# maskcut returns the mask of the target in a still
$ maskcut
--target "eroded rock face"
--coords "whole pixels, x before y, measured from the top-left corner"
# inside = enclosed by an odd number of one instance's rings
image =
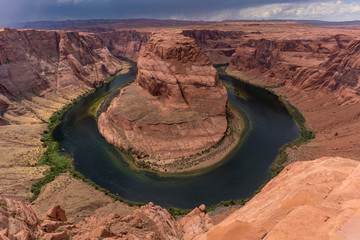
[[[243,239],[287,240],[292,239],[322,239],[326,240],[339,239],[357,239],[359,231],[360,214],[359,216],[360,204],[359,184],[360,180],[360,166],[358,161],[336,157],[325,157],[313,161],[297,162],[288,166],[276,177],[267,184],[251,201],[218,224],[214,226],[203,205],[197,208],[182,218],[176,220],[164,209],[151,203],[145,205],[126,216],[122,216],[114,212],[106,217],[91,216],[76,224],[36,216],[30,207],[21,202],[8,199],[0,198],[0,237],[5,239],[88,239],[106,237],[117,239],[183,239],[187,240],[198,239],[220,240]],[[50,209],[49,213],[59,212],[59,207],[55,206]]]
[[[0,115],[7,109],[12,109],[15,115],[24,115],[26,111],[22,106],[14,105],[10,107],[6,105],[11,105],[9,99],[15,98],[20,101],[24,99],[31,101],[33,97],[42,97],[45,93],[53,93],[65,98],[71,99],[75,97],[79,94],[104,81],[108,77],[114,74],[121,69],[122,63],[119,59],[115,58],[101,42],[98,35],[73,32],[33,30],[21,30],[5,28],[0,34]],[[56,96],[48,96],[52,101]],[[32,106],[25,106],[29,110]],[[35,108],[33,111],[38,112]]]
[[[57,91],[63,91],[69,88],[91,86],[98,84],[109,76],[116,73],[121,67],[120,61],[111,55],[106,48],[102,45],[98,35],[73,32],[6,29],[0,32],[0,93],[6,96],[18,96],[22,93],[33,92],[38,93],[43,90],[49,89]]]
[[[223,137],[227,127],[226,113],[227,93],[220,81],[216,70],[211,64],[209,59],[196,44],[194,40],[175,33],[154,34],[141,51],[138,61],[138,73],[135,83],[123,89],[119,96],[113,100],[108,110],[99,117],[98,124],[100,132],[110,143],[123,148],[145,153],[157,158],[166,159],[188,156],[205,150],[220,141]]]
[[[345,32],[331,30],[324,28],[315,28],[307,27],[305,30],[297,29],[298,33],[293,33],[276,34],[269,32],[265,35],[255,36],[250,36],[242,41],[232,58],[228,72],[233,75],[258,85],[278,86],[272,90],[278,95],[286,96],[287,100],[298,109],[306,119],[306,124],[317,134],[310,144],[301,146],[299,150],[295,150],[289,155],[292,161],[315,159],[324,156],[339,156],[359,160],[359,142],[355,140],[359,138],[359,130],[358,117],[360,113],[359,80],[359,41],[355,32]]]
[[[195,238],[196,239],[220,240],[243,239],[285,240],[290,239],[357,239],[360,219],[359,213],[360,205],[358,190],[360,174],[360,162],[349,159],[324,157],[313,161],[297,162],[288,166],[276,177],[272,180],[249,202],[206,233]]]
[[[32,175],[37,179],[44,177],[41,172],[35,174],[34,168],[30,167],[42,152],[41,141],[41,135],[46,126],[44,122],[48,120],[54,112],[59,110],[73,99],[77,97],[121,70],[124,64],[110,53],[97,35],[93,34],[59,31],[35,30],[0,28],[0,151],[2,155],[0,159],[0,165],[2,176],[0,176],[0,192],[5,196],[13,196],[24,199],[30,195],[29,189],[34,179],[28,177]]]
[[[40,224],[39,226],[40,221],[32,209],[26,206],[23,202],[10,200],[11,199],[1,198],[0,196],[0,239],[2,235],[10,239],[15,239],[15,236],[23,235],[26,236],[30,235],[32,237],[29,239],[38,239],[38,234],[40,231]]]
[[[318,39],[253,39],[244,40],[240,45],[230,61],[230,67],[243,72],[246,74],[254,76],[261,74],[261,78],[265,79],[265,83],[271,85],[293,85],[300,89],[326,89],[330,91],[336,91],[340,93],[339,100],[344,101],[356,100],[356,93],[359,89],[358,79],[359,71],[359,51],[358,49],[359,41],[349,36],[339,34]]]
[[[110,52],[116,56],[120,56],[125,57],[134,61],[137,61],[138,56],[141,48],[149,39],[151,35],[151,32],[142,32],[134,30],[115,30],[115,31],[99,33],[99,35],[102,40],[104,44],[108,48]]]
[[[121,216],[116,213],[111,213],[108,217],[99,218],[92,216],[76,224],[58,219],[59,214],[66,218],[65,212],[57,205],[50,208],[46,219],[36,216],[31,207],[27,206],[22,202],[3,198],[0,198],[0,239],[57,239],[61,240],[74,239],[80,240],[104,238],[119,239],[147,239],[151,240],[160,239],[172,240],[181,239],[191,239],[200,233],[206,232],[212,225],[210,217],[205,212],[205,206],[197,208],[189,214],[184,217],[181,221],[177,221],[170,215],[168,211],[152,203],[143,206],[127,216]]]
[[[240,31],[224,31],[211,29],[207,30],[199,30],[195,29],[193,30],[183,30],[182,33],[185,36],[193,38],[210,59],[213,64],[221,64],[229,62],[230,58],[237,48],[242,39],[246,32]]]

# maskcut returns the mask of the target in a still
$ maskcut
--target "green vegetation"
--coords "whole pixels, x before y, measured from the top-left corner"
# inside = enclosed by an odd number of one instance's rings
[[[279,149],[278,154],[276,158],[270,167],[273,177],[277,176],[283,169],[285,167],[283,166],[288,160],[288,154],[286,153],[286,149],[300,146],[300,145],[305,143],[310,140],[315,138],[315,133],[309,130],[306,126],[306,121],[304,117],[299,110],[292,105],[289,101],[285,99],[280,96],[279,100],[286,108],[288,112],[296,123],[300,129],[301,133],[301,137],[291,142],[284,145]],[[267,90],[275,94],[271,88],[276,88],[280,86],[271,87],[267,86],[261,86],[242,80],[235,76],[226,73],[226,65],[223,66],[219,66],[218,71],[219,75],[225,76],[229,76],[238,80],[244,82],[253,86],[262,88]]]
[[[264,183],[255,191],[252,197],[248,198],[240,199],[236,200],[232,200],[222,201],[214,205],[212,205],[208,207],[206,207],[206,212],[210,212],[214,211],[219,207],[226,207],[238,205],[243,206],[249,201],[257,194],[260,193],[261,189],[267,184],[265,183]],[[171,208],[167,208],[167,210],[173,217],[186,215],[187,214],[193,210],[191,209],[181,209],[170,207]]]
[[[50,168],[44,172],[44,178],[37,182],[32,185],[31,190],[33,194],[30,201],[34,201],[40,193],[42,187],[51,182],[59,175],[66,172],[73,171],[72,162],[71,158],[67,154],[60,152],[58,148],[58,144],[52,137],[53,132],[60,123],[65,113],[73,106],[80,101],[80,99],[95,91],[93,90],[82,95],[73,100],[72,102],[65,106],[60,110],[54,113],[50,118],[48,125],[48,129],[43,131],[43,136],[41,140],[43,147],[47,148],[36,165],[48,165]]]
[[[242,206],[250,200],[249,198],[244,198],[246,199],[232,200],[222,201],[219,203],[206,208],[207,213],[208,212],[215,211],[217,208],[222,206],[227,207],[236,205],[240,205]]]
[[[43,131],[43,136],[41,140],[43,147],[47,148],[36,165],[46,165],[50,168],[44,172],[44,178],[33,184],[31,188],[33,195],[30,200],[33,201],[37,198],[40,193],[42,187],[51,182],[58,176],[63,173],[69,172],[74,178],[82,180],[92,186],[96,189],[103,192],[112,198],[116,201],[123,202],[130,206],[141,206],[145,204],[139,203],[126,200],[116,195],[109,192],[109,190],[102,188],[90,180],[86,178],[80,173],[74,170],[72,163],[72,158],[68,155],[60,151],[58,147],[58,143],[53,139],[52,135],[57,126],[60,124],[66,112],[83,98],[87,96],[95,91],[95,89],[90,91],[83,94],[72,101],[72,102],[65,106],[60,110],[56,112],[50,117],[50,121],[48,123],[48,129]]]
[[[97,86],[93,89],[83,94],[72,100],[69,104],[65,106],[60,110],[54,113],[50,118],[48,123],[47,130],[44,130],[41,140],[43,147],[47,149],[40,158],[36,166],[45,165],[50,166],[44,173],[44,178],[33,184],[31,188],[33,195],[30,200],[33,201],[37,198],[41,191],[42,187],[51,182],[58,176],[62,174],[67,172],[71,174],[74,178],[81,180],[89,184],[98,190],[103,192],[107,195],[113,198],[114,200],[123,202],[130,206],[141,206],[145,204],[125,200],[118,196],[109,192],[109,190],[102,188],[90,180],[86,178],[80,173],[74,170],[72,163],[72,158],[67,154],[59,150],[58,143],[54,140],[52,136],[55,129],[61,122],[66,112],[69,110],[83,98],[96,91],[96,89],[102,87],[106,83],[112,81],[117,75],[108,78],[104,83]]]
[[[294,107],[294,106],[290,104],[290,102],[280,97],[279,98],[279,99],[284,105],[287,109],[287,110],[299,127],[301,132],[301,137],[291,142],[284,145],[279,149],[277,157],[274,161],[270,167],[272,174],[274,177],[276,176],[283,170],[284,166],[283,166],[288,160],[288,154],[286,153],[286,149],[289,148],[297,147],[309,141],[310,140],[315,138],[315,133],[307,129],[306,125],[306,121],[304,117],[299,110]]]
[[[170,208],[165,209],[174,217],[178,216],[182,216],[186,215],[192,211],[192,209],[182,209],[170,207]]]
[[[53,114],[48,123],[48,129],[43,131],[43,137],[41,140],[43,147],[47,148],[36,165],[46,165],[50,168],[44,172],[44,178],[32,185],[31,190],[33,194],[31,201],[34,201],[40,193],[42,187],[51,182],[59,175],[67,172],[71,174],[74,178],[82,180],[117,201],[123,202],[130,206],[141,206],[145,204],[126,200],[115,194],[111,193],[106,189],[99,186],[92,181],[88,179],[80,173],[75,171],[72,165],[72,160],[70,156],[58,149],[58,143],[53,139],[52,135],[57,126],[60,124],[66,112],[83,98],[96,90],[94,89],[76,98],[72,102]],[[283,166],[289,158],[285,149],[299,146],[302,144],[307,142],[315,137],[315,134],[307,129],[304,116],[293,106],[286,100],[279,97],[279,99],[287,109],[289,113],[300,128],[301,133],[301,137],[292,142],[286,144],[280,148],[277,157],[270,168],[273,176],[278,175],[284,167]],[[107,96],[106,100],[96,102],[96,108],[92,110],[94,117],[98,116],[102,112],[108,107],[112,99],[120,93],[115,91]],[[252,198],[246,198],[244,199],[223,201],[217,204],[207,207],[208,212],[213,211],[217,208],[222,206],[243,205]],[[188,214],[191,210],[189,209],[180,209],[171,207],[167,209],[170,214],[174,216],[179,216]],[[129,155],[134,155],[140,158],[144,157],[143,154],[129,150]],[[261,189],[265,186],[265,182],[258,190],[254,192],[254,196],[261,191]],[[141,162],[141,168],[148,168],[145,162]],[[229,75],[221,71],[221,75]],[[244,96],[240,91],[238,96]],[[105,82],[111,81],[114,77],[109,79]],[[96,113],[97,108],[99,108],[98,112]],[[102,86],[100,84],[97,88]]]

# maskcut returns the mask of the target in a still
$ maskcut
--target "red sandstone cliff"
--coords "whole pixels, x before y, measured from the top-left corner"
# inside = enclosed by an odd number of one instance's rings
[[[245,33],[241,31],[230,31],[195,29],[183,30],[182,35],[193,38],[199,46],[205,53],[213,64],[229,63],[231,55],[235,52]],[[152,31],[146,31],[146,29],[138,30],[124,30],[118,29],[110,32],[101,32],[99,34],[104,44],[110,51],[110,52],[116,56],[120,56],[125,57],[134,61],[137,61],[141,47],[147,42],[153,33]],[[154,30],[154,32],[161,32],[161,30]]]
[[[154,34],[141,51],[138,60],[138,73],[135,83],[122,90],[119,96],[113,100],[108,110],[99,117],[98,124],[101,134],[112,144],[148,154],[152,157],[164,159],[187,156],[203,151],[220,141],[224,135],[227,127],[226,112],[227,94],[218,77],[216,69],[212,66],[209,60],[192,39],[173,33]]]
[[[100,38],[101,38],[103,43],[109,50],[113,55],[125,57],[133,61],[137,60],[139,52],[141,48],[149,39],[151,35],[151,32],[142,32],[134,30],[115,30],[115,31],[99,33]]]
[[[246,32],[240,31],[227,31],[215,30],[195,29],[193,30],[183,30],[182,33],[185,36],[193,38],[210,59],[213,64],[217,64],[228,63],[231,57],[237,48],[242,39]]]
[[[7,28],[0,32],[0,113],[2,113],[7,109],[10,102],[9,99],[30,99],[33,95],[41,97],[45,92],[51,92],[65,98],[72,98],[81,93],[102,82],[108,77],[115,74],[121,67],[121,63],[118,59],[111,55],[107,49],[102,44],[99,37],[93,34],[82,34],[74,32],[54,31],[20,30],[8,29]]]
[[[316,134],[316,138],[308,144],[302,146],[297,150],[291,151],[291,161],[297,161],[301,159],[314,159],[329,155],[347,157],[354,159],[359,159],[360,145],[356,139],[360,137],[358,121],[360,110],[359,85],[358,81],[359,71],[359,43],[354,32],[341,33],[327,29],[319,29],[307,28],[298,30],[298,36],[294,33],[279,34],[269,33],[267,39],[262,36],[250,36],[242,41],[237,50],[232,57],[230,63],[230,73],[255,84],[277,86],[271,89],[278,95],[282,96],[293,105],[298,108],[305,117],[308,125]]]
[[[261,75],[270,85],[285,85],[287,84],[296,86],[300,89],[308,89],[327,88],[332,91],[336,90],[340,92],[346,88],[347,93],[350,88],[357,92],[357,68],[358,51],[357,49],[358,41],[355,40],[350,43],[352,37],[344,35],[335,35],[318,39],[290,39],[292,40],[255,39],[245,40],[241,42],[236,52],[232,57],[230,63],[230,67],[252,76]]]
[[[0,161],[0,192],[1,196],[14,197],[18,199],[28,199],[31,194],[29,189],[33,182],[43,177],[42,172],[47,170],[43,167],[30,167],[29,164],[34,164],[40,157],[44,149],[40,140],[41,136],[47,125],[44,121],[48,121],[51,115],[75,98],[102,82],[108,77],[117,73],[122,67],[123,63],[111,54],[106,47],[102,45],[100,39],[97,35],[72,32],[58,31],[16,30],[18,29],[0,29],[0,150],[1,154]]]

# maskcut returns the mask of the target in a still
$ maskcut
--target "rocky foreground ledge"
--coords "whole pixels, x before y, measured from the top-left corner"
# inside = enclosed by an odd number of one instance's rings
[[[220,81],[216,70],[212,65],[208,57],[202,52],[193,39],[185,37],[180,34],[163,32],[154,34],[140,52],[138,62],[138,71],[135,83],[123,89],[118,97],[113,100],[106,112],[102,113],[98,120],[98,126],[101,134],[105,137],[107,141],[116,146],[121,147],[140,157],[150,157],[158,162],[165,159],[170,160],[186,157],[203,152],[219,142],[224,136],[227,129],[226,111],[228,98],[226,90]]]
[[[197,208],[184,217],[176,220],[164,209],[151,203],[143,206],[127,216],[120,213],[114,208],[107,217],[90,216],[77,223],[70,222],[59,205],[54,206],[43,216],[37,216],[31,208],[22,202],[8,199],[0,198],[0,239],[100,239],[167,239],[171,240],[180,239],[237,240],[260,239],[268,240],[295,239],[320,239],[324,240],[343,239],[356,239],[360,234],[360,197],[359,190],[360,166],[358,161],[342,158],[325,157],[313,161],[297,162],[288,166],[276,177],[267,184],[251,201],[218,224],[207,213],[204,205]]]
[[[46,216],[40,217],[35,214],[31,207],[26,205],[22,202],[4,198],[0,198],[0,240],[7,240],[11,239],[20,240],[44,239],[47,240],[90,239],[168,239],[172,240],[181,239],[190,239],[199,234],[204,233],[213,226],[212,220],[205,212],[205,206],[203,205],[195,209],[179,221],[177,221],[164,209],[151,203],[141,207],[128,216],[121,216],[115,212],[106,217],[101,218],[94,216],[88,217],[83,221],[75,223],[68,221],[65,211],[58,205],[55,205],[48,210]]]

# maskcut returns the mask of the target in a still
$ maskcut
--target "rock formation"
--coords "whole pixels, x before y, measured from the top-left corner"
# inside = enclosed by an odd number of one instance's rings
[[[211,218],[205,212],[205,207],[196,208],[193,212],[181,219],[181,221],[177,221],[164,209],[151,203],[140,208],[127,216],[121,216],[115,212],[106,217],[100,218],[92,216],[75,224],[67,221],[65,212],[58,204],[50,208],[46,217],[38,217],[30,207],[19,201],[15,201],[8,199],[0,198],[0,238],[5,240],[12,239],[20,240],[25,239],[56,239],[60,240],[75,239],[94,239],[112,237],[112,239],[167,239],[171,240],[182,239],[189,240],[202,233],[212,226]]]
[[[167,34],[154,34],[141,51],[138,60],[138,71],[135,83],[123,89],[118,97],[113,100],[108,110],[99,117],[98,124],[101,134],[113,145],[138,152],[147,154],[154,158],[166,159],[182,157],[198,153],[211,147],[222,139],[227,128],[226,112],[227,94],[219,79],[216,69],[212,66],[209,60],[192,39],[173,33]]]
[[[212,229],[207,233],[195,238],[212,240],[231,239],[262,239],[266,240],[299,239],[356,239],[359,235],[359,211],[360,207],[358,187],[360,179],[360,162],[349,159],[327,157],[311,161],[294,163],[286,167],[277,177],[272,180],[249,202]]]
[[[279,240],[296,239],[355,239],[359,234],[359,212],[360,206],[358,189],[360,180],[360,162],[349,159],[324,157],[313,161],[297,162],[288,166],[276,177],[267,184],[251,201],[218,224],[214,226],[210,217],[205,212],[205,206],[201,206],[177,221],[164,209],[151,203],[145,205],[126,216],[122,216],[113,211],[108,217],[100,217],[92,216],[75,224],[66,221],[66,215],[60,206],[52,206],[45,217],[36,216],[30,207],[21,202],[8,199],[0,198],[0,238],[9,239],[86,239],[111,237],[117,239],[182,239],[186,240],[199,239],[219,240],[224,239],[261,239],[268,240],[275,239]]]
[[[0,30],[0,151],[2,155],[0,159],[0,193],[4,196],[14,196],[21,199],[28,198],[31,194],[29,189],[33,181],[43,177],[42,172],[44,168],[36,170],[29,167],[29,163],[34,164],[43,152],[40,141],[42,132],[47,128],[45,123],[55,111],[59,110],[73,99],[103,82],[109,77],[117,73],[124,64],[110,53],[106,47],[102,45],[100,38],[94,34],[58,31],[15,29],[4,28]]]
[[[237,48],[242,39],[246,32],[240,31],[224,31],[212,29],[206,29],[199,30],[195,29],[193,30],[183,30],[182,33],[185,36],[193,38],[199,46],[206,54],[209,58],[213,64],[221,64],[229,62],[231,57]]]
[[[64,92],[71,89],[78,88],[86,89],[86,87],[98,84],[111,75],[115,74],[121,67],[121,62],[110,54],[106,48],[102,45],[99,37],[93,34],[82,34],[75,32],[51,31],[21,30],[7,29],[7,28],[0,32],[0,93],[8,97],[16,97],[29,92],[40,93],[44,90],[48,90]]]
[[[359,198],[358,194],[359,172],[358,161],[342,158],[322,158],[314,161],[293,163],[268,184],[247,204],[215,227],[201,206],[177,222],[163,209],[150,203],[128,216],[117,213],[112,207],[113,203],[107,205],[107,212],[113,212],[107,218],[93,216],[74,224],[65,221],[62,211],[55,207],[43,218],[35,215],[31,208],[21,202],[0,198],[0,239],[75,239],[94,238],[159,239],[229,239],[233,237],[247,239],[356,239],[359,235]],[[257,84],[279,86],[272,89],[276,94],[284,96],[304,114],[308,124],[316,133],[316,139],[293,150],[287,149],[290,161],[308,160],[327,155],[342,156],[360,159],[360,139],[358,83],[358,32],[319,28],[289,23],[246,22],[242,23],[220,23],[204,29],[217,28],[210,31],[196,30],[183,33],[194,38],[210,57],[220,54],[230,54],[236,44],[240,44],[231,60],[231,67],[237,71],[243,79]],[[121,67],[120,62],[109,53],[96,35],[70,32],[0,29],[0,126],[0,149],[2,155],[0,159],[0,195],[6,197],[28,199],[31,182],[39,179],[46,168],[38,169],[27,166],[28,160],[34,158],[33,150],[40,148],[40,136],[45,127],[39,119],[44,120],[74,97],[98,83]],[[188,98],[183,82],[172,84],[163,79],[174,80],[177,74],[183,75],[180,65],[174,64],[171,55],[177,56],[182,62],[181,51],[164,51],[164,44],[155,38],[150,46],[140,54],[140,74],[137,83],[124,90],[119,98],[125,98],[134,93],[139,94],[127,102],[138,103],[151,99],[150,109],[171,110],[182,115],[197,107],[193,90]],[[70,219],[80,219],[86,215],[76,216],[77,211],[93,212],[95,208],[103,207],[104,203],[93,201],[95,189],[86,189],[85,183],[74,185],[72,192],[65,188],[61,191],[57,184],[46,186],[52,198],[45,196],[34,209],[57,204],[57,200],[77,197],[75,211],[66,213],[74,215]],[[114,54],[124,54],[135,59],[140,48],[146,40],[145,36],[134,32],[126,41],[125,33],[103,33],[101,37]],[[157,131],[158,124],[148,124],[157,116],[145,115],[143,123],[137,119],[120,123],[128,130],[152,134]],[[165,131],[172,134],[175,130],[186,136],[192,132],[184,132],[182,123],[176,128],[170,128],[173,124],[162,124],[168,127]],[[212,86],[196,85],[196,87],[217,89]],[[138,113],[129,108],[127,113],[132,113],[136,118]],[[114,133],[110,132],[109,138],[117,141]],[[119,42],[109,41],[118,34]],[[76,187],[83,190],[86,194],[76,193]],[[193,121],[202,127],[206,121]],[[169,121],[159,114],[158,119]],[[224,29],[238,33],[224,33]],[[165,68],[166,78],[160,74]],[[89,196],[85,203],[83,195]],[[221,44],[220,39],[230,44]],[[238,34],[241,39],[233,39]],[[157,61],[151,60],[154,55]],[[150,78],[157,80],[151,83]],[[175,65],[174,71],[170,66]]]
[[[236,52],[232,57],[230,63],[230,67],[252,76],[261,74],[270,85],[281,85],[290,84],[295,85],[301,89],[317,89],[325,87],[332,91],[337,90],[340,92],[345,88],[357,92],[357,76],[356,72],[358,68],[356,61],[358,53],[357,48],[358,41],[353,41],[349,44],[351,37],[344,35],[333,35],[325,38],[317,39],[284,39],[248,39],[241,42]]]
[[[230,58],[237,48],[242,39],[245,34],[243,31],[225,31],[210,29],[190,29],[188,30],[184,30],[180,33],[187,37],[193,38],[202,50],[209,58],[212,64],[220,64],[229,62]],[[163,30],[158,30],[153,32],[146,29],[126,30],[119,29],[112,31],[98,33],[104,44],[113,55],[121,57],[125,57],[133,61],[137,61],[141,47],[147,42],[153,33],[160,32]]]
[[[267,34],[247,35],[242,41],[231,59],[229,73],[252,83],[267,86],[277,86],[272,89],[277,95],[286,96],[286,100],[299,109],[306,119],[308,125],[316,134],[316,138],[309,143],[290,153],[291,161],[314,159],[324,156],[341,156],[359,160],[360,153],[359,142],[355,140],[360,137],[358,120],[360,101],[359,94],[358,76],[359,69],[358,64],[359,54],[357,49],[358,43],[356,32],[300,26],[294,30],[289,29],[280,33],[273,29],[269,30],[261,26],[255,26],[252,31],[258,30]]]
[[[138,55],[141,48],[149,39],[151,35],[151,32],[147,32],[132,30],[113,30],[115,31],[99,33],[100,38],[101,38],[103,43],[109,50],[113,55],[118,56],[125,57],[133,61],[137,61]]]

